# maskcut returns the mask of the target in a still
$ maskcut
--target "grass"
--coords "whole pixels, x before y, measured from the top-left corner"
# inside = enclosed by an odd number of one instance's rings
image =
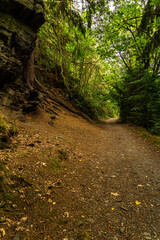
[[[160,137],[156,135],[152,134],[142,127],[140,127],[134,126],[134,129],[136,132],[137,133],[141,136],[145,138],[149,143],[151,143],[157,147],[159,147],[160,149]]]
[[[68,160],[68,156],[67,152],[61,149],[57,150],[57,152],[54,158],[51,158],[49,159],[47,164],[49,168],[51,168],[56,172],[60,170],[63,166],[63,163],[67,161]]]
[[[0,162],[0,197],[1,201],[0,204],[0,208],[4,208],[2,207],[8,205],[10,201],[15,203],[17,201],[17,197],[15,193],[13,195],[13,191],[12,193],[9,182],[10,180],[10,172],[8,168],[6,168],[6,164],[7,165],[5,160],[4,160]]]
[[[90,233],[86,232],[85,233],[81,233],[76,236],[76,239],[79,240],[90,240],[91,238],[90,237]]]
[[[62,161],[61,163],[60,159],[56,158],[50,158],[47,163],[47,166],[55,172],[59,171],[62,167]]]
[[[2,149],[9,148],[9,144],[11,137],[17,134],[17,131],[16,126],[11,123],[10,124],[1,112],[0,114],[0,149]]]

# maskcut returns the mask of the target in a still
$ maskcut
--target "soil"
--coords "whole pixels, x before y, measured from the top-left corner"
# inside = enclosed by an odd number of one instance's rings
[[[132,240],[144,239],[159,240],[160,238],[160,150],[147,142],[134,131],[134,129],[113,119],[96,124],[88,121],[65,110],[61,109],[60,113],[55,119],[51,119],[51,115],[39,110],[36,114],[31,114],[26,116],[26,122],[17,122],[19,134],[12,139],[12,149],[1,151],[1,158],[5,163],[5,171],[8,176],[8,183],[9,189],[5,199],[0,203],[0,229],[1,239],[8,240],[78,240],[76,239],[85,240],[121,240],[125,239]]]

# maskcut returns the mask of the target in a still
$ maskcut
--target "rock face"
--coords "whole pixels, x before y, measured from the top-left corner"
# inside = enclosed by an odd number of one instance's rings
[[[37,38],[37,32],[40,27],[44,22],[44,15],[43,2],[40,0],[0,0],[0,86],[1,90],[5,90],[10,92],[12,96],[16,97],[16,93],[18,89],[25,86],[25,70],[28,63],[29,58],[35,46],[35,42]],[[15,83],[15,89],[12,88],[11,92],[9,85]],[[3,97],[3,91],[0,92],[0,99],[4,98]],[[21,98],[20,94],[19,92],[17,98]],[[9,105],[9,99],[8,102]]]

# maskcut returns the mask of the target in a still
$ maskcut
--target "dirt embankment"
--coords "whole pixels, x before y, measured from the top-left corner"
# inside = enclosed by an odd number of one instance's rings
[[[46,239],[59,240],[74,240],[78,239],[85,240],[100,240],[107,239],[120,240],[124,239],[133,240],[144,239],[160,240],[160,151],[146,142],[142,138],[138,136],[127,126],[114,121],[106,122],[97,125],[88,122],[65,111],[61,111],[60,115],[55,120],[50,120],[50,116],[41,112],[36,116],[28,116],[26,122],[19,124],[19,134],[13,140],[14,150],[1,151],[1,158],[5,163],[5,170],[9,176],[8,185],[12,196],[6,196],[6,200],[3,199],[0,206],[1,224],[0,230],[4,240],[8,240],[12,239],[17,240],[42,240]]]

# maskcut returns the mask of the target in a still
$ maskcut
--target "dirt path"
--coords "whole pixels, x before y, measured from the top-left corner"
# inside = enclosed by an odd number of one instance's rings
[[[28,117],[26,123],[20,125],[20,131],[13,144],[18,145],[18,148],[8,153],[2,151],[2,154],[8,154],[7,166],[14,174],[24,180],[14,190],[20,194],[20,199],[14,206],[8,207],[3,207],[0,212],[4,219],[10,219],[3,222],[1,227],[5,230],[5,235],[3,239],[7,240],[11,239],[18,240],[42,240],[46,239],[61,240],[74,240],[78,239],[83,240],[117,240],[126,239],[131,240],[144,239],[159,240],[160,238],[160,153],[157,149],[150,145],[138,136],[126,125],[121,124],[114,120],[108,121],[98,125],[91,124],[80,118],[70,115],[66,112],[61,112],[60,116],[51,123],[48,115],[41,114],[34,117]]]

